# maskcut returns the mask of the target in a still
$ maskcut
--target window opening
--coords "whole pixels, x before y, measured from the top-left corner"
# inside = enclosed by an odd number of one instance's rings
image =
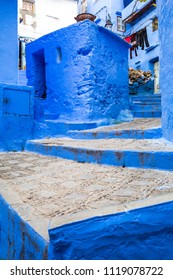
[[[23,1],[22,10],[27,14],[34,15],[35,9],[35,1],[29,0],[25,0]]]
[[[117,17],[117,31],[125,32],[125,25],[122,19],[122,17],[118,16]]]
[[[61,47],[58,47],[57,50],[57,62],[58,64],[61,63],[62,59],[62,54]]]
[[[152,22],[152,30],[153,32],[157,30],[158,30],[158,18],[157,17],[153,19]]]

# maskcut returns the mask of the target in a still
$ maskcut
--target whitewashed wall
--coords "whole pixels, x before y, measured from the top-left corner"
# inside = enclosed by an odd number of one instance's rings
[[[77,14],[77,1],[73,0],[35,0],[35,15],[34,17],[30,16],[27,17],[27,24],[24,24],[23,22],[19,24],[19,36],[21,36],[33,38],[38,38],[43,35],[64,27],[65,27],[76,22],[74,18]],[[18,4],[19,16],[20,18],[20,10],[22,7],[22,0],[18,0]]]

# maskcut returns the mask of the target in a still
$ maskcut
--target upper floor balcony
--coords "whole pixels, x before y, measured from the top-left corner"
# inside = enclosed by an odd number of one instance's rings
[[[127,23],[131,24],[142,16],[149,11],[153,9],[155,9],[156,5],[156,0],[148,0],[145,2],[140,2],[136,0],[133,0],[122,12],[122,20],[126,23]]]

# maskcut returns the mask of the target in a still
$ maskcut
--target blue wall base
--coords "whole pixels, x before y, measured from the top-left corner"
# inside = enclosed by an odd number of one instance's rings
[[[79,222],[73,223],[49,230],[50,242],[55,259],[76,260],[173,260],[173,253],[172,249],[173,245],[173,230],[172,226],[173,216],[173,202],[170,202],[153,206],[116,214],[99,217],[96,217]]]
[[[5,260],[44,260],[49,259],[50,252],[48,247],[49,245],[47,241],[45,240],[36,232],[24,221],[21,218],[13,209],[3,198],[0,194],[0,249],[1,247],[0,254],[0,259]]]

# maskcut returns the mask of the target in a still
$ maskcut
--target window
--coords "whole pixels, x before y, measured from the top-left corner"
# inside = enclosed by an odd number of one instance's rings
[[[157,30],[158,30],[158,19],[159,18],[155,17],[152,22],[152,30],[153,32]]]
[[[23,4],[22,9],[24,13],[25,11],[25,14],[34,15],[35,11],[35,1],[31,0],[23,0]]]
[[[35,14],[35,0],[23,0],[22,5],[22,9],[20,11],[20,16],[24,25],[28,25],[33,27],[34,29],[36,26],[36,22],[33,21]]]
[[[117,31],[119,31],[124,32],[125,30],[125,25],[122,19],[122,17],[118,16],[117,17]]]

